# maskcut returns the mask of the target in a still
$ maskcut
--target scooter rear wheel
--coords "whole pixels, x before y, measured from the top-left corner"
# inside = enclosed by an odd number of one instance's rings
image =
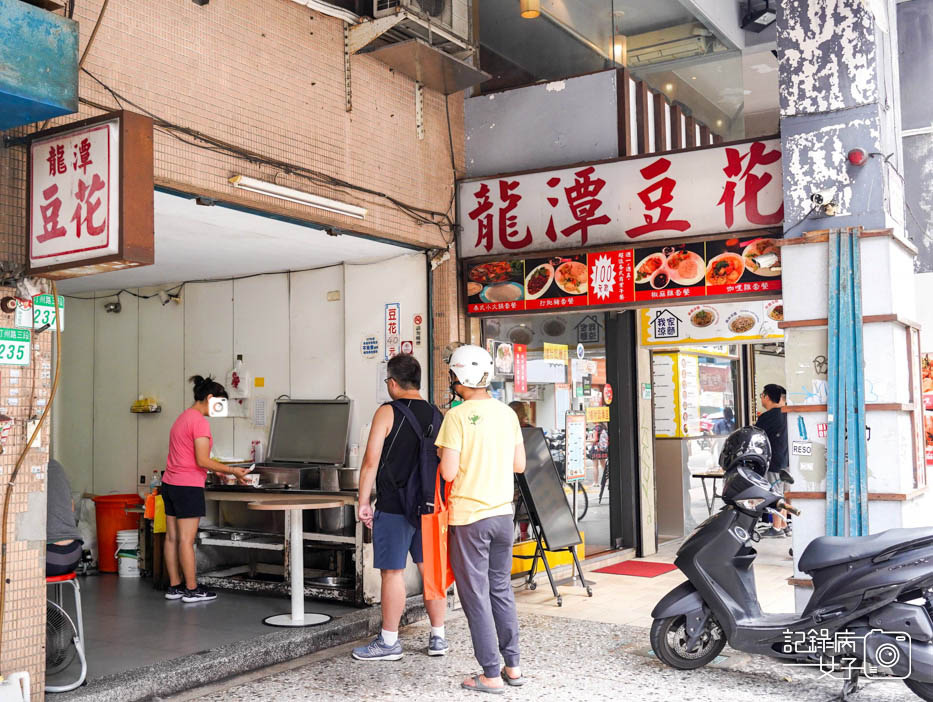
[[[922,699],[928,701],[933,701],[933,684],[909,679],[905,679],[904,682],[909,689]]]
[[[716,658],[725,646],[726,640],[717,623],[710,621],[696,649],[692,651],[687,651],[686,644],[688,636],[686,632],[686,618],[682,615],[661,619],[655,619],[651,627],[650,638],[654,653],[662,662],[676,669],[687,670],[697,669],[706,665]]]

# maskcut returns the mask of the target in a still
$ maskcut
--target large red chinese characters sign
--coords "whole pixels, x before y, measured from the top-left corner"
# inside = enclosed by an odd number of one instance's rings
[[[118,112],[34,135],[30,143],[29,176],[29,255],[30,273],[62,278],[151,263],[153,259],[152,232],[152,123],[148,118],[130,113]],[[124,211],[132,211],[132,217],[123,217]]]
[[[461,244],[463,257],[605,245],[645,240],[722,233],[779,225],[783,218],[782,174],[779,139],[770,139],[662,155],[654,155],[588,166],[459,183],[459,192],[462,221]]]

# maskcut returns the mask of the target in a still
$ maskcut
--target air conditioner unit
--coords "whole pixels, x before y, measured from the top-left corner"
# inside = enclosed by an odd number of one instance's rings
[[[710,38],[703,36],[695,36],[686,38],[673,40],[636,48],[629,47],[627,55],[629,66],[640,66],[705,55],[714,52],[715,48],[714,43]]]
[[[405,10],[430,22],[446,29],[458,37],[465,39],[469,38],[469,23],[470,11],[469,0],[373,0],[373,17],[378,18],[392,15],[401,10]]]

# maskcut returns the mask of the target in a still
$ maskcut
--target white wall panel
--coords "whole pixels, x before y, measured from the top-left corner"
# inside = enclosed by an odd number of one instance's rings
[[[412,254],[395,258],[388,262],[366,265],[346,265],[346,316],[345,320],[346,338],[345,355],[346,363],[347,393],[353,401],[350,432],[350,444],[357,443],[360,438],[360,431],[371,419],[379,404],[380,377],[378,365],[384,361],[385,336],[384,331],[385,304],[400,302],[401,340],[413,340],[413,316],[420,313],[425,319],[423,346],[415,348],[415,355],[423,369],[422,390],[427,392],[427,311],[426,266],[424,254]],[[380,343],[380,352],[376,359],[364,359],[359,350],[363,336],[376,333]]]
[[[103,309],[104,301],[98,300],[95,307],[95,358],[93,415],[94,421],[94,444],[93,491],[98,494],[133,492],[139,481],[136,477],[137,459],[137,424],[135,415],[131,414],[130,407],[137,397],[138,302],[132,296],[123,295],[121,313],[106,313]]]
[[[68,298],[66,302],[65,318],[67,323],[62,335],[62,352],[60,384],[52,409],[52,426],[53,432],[51,457],[58,459],[64,467],[73,491],[82,493],[93,491],[93,462],[94,454],[93,427],[94,369],[95,363],[94,340],[95,325],[94,320],[95,310],[99,307],[103,315],[102,302]],[[20,383],[26,382],[21,376]]]
[[[214,283],[190,284],[184,288],[183,304],[185,319],[185,349],[184,364],[185,396],[184,406],[190,405],[193,400],[192,389],[186,378],[196,374],[212,374],[222,382],[227,371],[233,366],[233,282],[227,281]],[[231,456],[234,449],[234,429],[233,420],[229,418],[210,419],[216,455]]]
[[[153,470],[164,471],[168,447],[169,432],[175,419],[190,403],[190,392],[185,373],[185,311],[183,305],[173,302],[163,305],[157,296],[147,300],[139,300],[138,365],[138,394],[156,397],[162,408],[162,413],[136,415],[138,436],[138,474],[145,474],[148,484]],[[140,295],[157,294],[158,288],[139,290]]]
[[[290,274],[290,356],[291,394],[293,398],[316,399],[335,397],[345,392],[344,325],[345,303],[343,265]],[[327,301],[327,294],[336,291],[341,297],[336,301]]]
[[[288,277],[285,273],[244,279],[234,282],[233,331],[233,357],[241,354],[248,371],[254,376],[263,378],[264,388],[251,387],[251,398],[247,402],[247,411],[252,412],[251,403],[258,399],[266,399],[269,416],[265,426],[257,428],[250,417],[233,419],[234,433],[233,456],[248,458],[252,439],[260,439],[266,446],[273,399],[282,394],[290,394],[289,373],[289,300]]]

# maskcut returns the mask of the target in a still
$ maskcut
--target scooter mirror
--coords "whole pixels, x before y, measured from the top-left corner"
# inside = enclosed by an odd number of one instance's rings
[[[779,472],[779,476],[782,481],[792,485],[795,481],[789,472],[782,468]]]

